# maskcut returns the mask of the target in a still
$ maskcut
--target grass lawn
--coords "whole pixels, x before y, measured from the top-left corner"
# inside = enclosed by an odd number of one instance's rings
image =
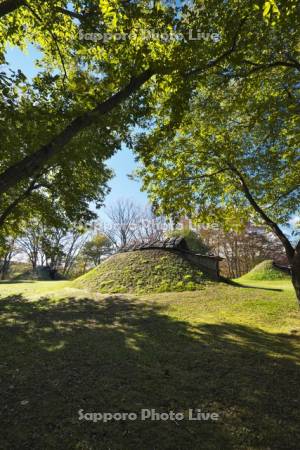
[[[299,312],[290,281],[237,281],[235,285],[211,284],[199,291],[138,295],[103,295],[73,288],[69,282],[0,283],[1,339],[0,369],[1,373],[1,449],[66,449],[155,450],[176,449],[297,450],[300,441],[299,362],[300,335]],[[108,423],[79,420],[78,412],[138,412],[144,408],[154,408],[158,412],[186,412],[190,408],[198,408],[205,412],[219,413],[219,421],[113,421]]]

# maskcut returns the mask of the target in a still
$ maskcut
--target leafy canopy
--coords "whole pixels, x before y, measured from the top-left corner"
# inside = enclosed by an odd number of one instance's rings
[[[106,183],[111,175],[104,163],[124,142],[131,144],[133,127],[140,126],[146,128],[161,127],[167,139],[186,117],[191,107],[191,99],[201,84],[214,77],[225,81],[223,88],[230,88],[229,77],[244,80],[252,71],[263,84],[268,79],[271,66],[292,79],[287,81],[290,88],[297,63],[295,52],[299,45],[299,20],[294,1],[253,2],[249,0],[224,2],[213,0],[203,9],[203,2],[197,0],[178,6],[173,2],[102,0],[98,2],[86,0],[60,1],[29,0],[17,2],[19,7],[2,16],[0,22],[0,58],[4,66],[0,79],[2,89],[1,104],[1,153],[0,168],[1,174],[24,158],[28,158],[68,127],[71,122],[110,97],[134,77],[151,68],[153,75],[149,81],[108,114],[97,117],[92,125],[82,130],[37,172],[19,182],[1,197],[0,214],[9,215],[11,222],[17,224],[21,215],[25,218],[35,210],[39,213],[60,208],[71,220],[86,220],[92,216],[88,206],[91,200],[100,205],[107,190]],[[29,82],[21,71],[13,75],[5,63],[6,45],[16,45],[25,50],[29,42],[41,49],[37,64],[40,69],[38,75]],[[184,39],[165,40],[154,38],[144,39],[144,35],[151,32],[157,35],[168,32],[183,33]],[[219,39],[189,40],[189,31],[206,33],[218,33]],[[296,102],[287,111],[296,113]],[[127,38],[121,40],[116,32],[126,34]],[[275,27],[269,22],[277,17]],[[106,34],[108,40],[98,40]],[[241,81],[242,87],[248,84]],[[210,88],[215,89],[213,81]]]
[[[140,172],[144,182],[144,188],[149,192],[158,212],[164,213],[177,219],[186,214],[197,221],[204,223],[221,223],[226,229],[244,227],[249,220],[260,221],[261,217],[252,208],[241,184],[241,174],[254,198],[273,221],[284,224],[293,214],[299,213],[300,188],[299,121],[299,78],[300,66],[298,60],[299,31],[290,23],[290,33],[288,39],[284,30],[290,16],[287,11],[275,27],[269,28],[269,36],[256,48],[250,44],[245,48],[238,49],[233,60],[219,67],[207,78],[199,78],[194,87],[193,96],[179,121],[175,122],[163,104],[156,112],[151,130],[144,130],[136,139],[135,148],[140,156],[143,166]]]

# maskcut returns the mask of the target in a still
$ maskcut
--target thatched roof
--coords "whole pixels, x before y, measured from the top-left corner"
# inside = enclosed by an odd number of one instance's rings
[[[144,242],[143,241],[132,244],[127,246],[122,249],[122,251],[130,251],[146,249],[152,249],[156,248],[161,249],[184,250],[182,249],[188,250],[188,248],[185,239],[182,237],[170,237],[172,238],[167,238],[163,240],[155,240]]]
[[[155,240],[144,242],[139,242],[129,245],[125,247],[120,250],[122,252],[126,252],[139,250],[154,249],[158,249],[178,251],[191,253],[195,252],[190,251],[188,247],[187,243],[184,237],[171,237],[163,240]],[[211,258],[219,260],[223,259],[218,256],[212,255],[200,255],[206,258]]]

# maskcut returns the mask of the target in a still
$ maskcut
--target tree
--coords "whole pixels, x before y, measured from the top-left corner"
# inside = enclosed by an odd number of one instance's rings
[[[225,231],[219,227],[200,227],[199,232],[204,242],[211,248],[213,252],[224,258],[224,260],[221,265],[223,275],[232,278],[237,278],[250,271],[256,265],[264,260],[273,260],[285,266],[287,262],[285,256],[284,248],[279,239],[269,232],[263,227],[255,227],[248,224],[245,229],[238,232],[234,231]]]
[[[88,228],[87,224],[81,224],[71,223],[59,208],[55,211],[53,208],[49,210],[47,215],[32,216],[30,220],[22,221],[22,227],[19,235],[16,241],[18,245],[18,249],[27,256],[32,265],[32,270],[36,271],[38,266],[47,267],[53,276],[58,272],[64,276],[68,276],[71,270],[77,256],[80,252],[87,238],[87,234]]]
[[[113,244],[116,249],[120,249],[132,243],[136,240],[136,231],[139,227],[140,215],[140,208],[129,199],[121,199],[117,201],[107,209],[106,213],[109,219],[109,223],[103,228],[104,233]]]
[[[67,215],[69,219],[75,222],[84,221],[94,218],[95,214],[89,209],[89,204],[93,201],[98,207],[102,205],[103,199],[108,190],[107,182],[111,176],[111,171],[105,166],[104,159],[112,155],[115,149],[120,143],[120,138],[116,136],[109,136],[108,132],[100,133],[92,127],[74,140],[64,158],[54,161],[42,172],[31,178],[28,185],[27,181],[19,184],[18,188],[13,189],[2,197],[0,209],[0,227],[7,223],[11,223],[14,228],[20,221],[20,217],[25,219],[34,213],[39,214],[46,213],[54,204]],[[66,102],[57,92],[55,88],[56,84],[52,77],[41,75],[40,79],[34,81],[34,86],[30,86],[18,79],[18,89],[26,88],[20,99],[14,99],[14,85],[10,83],[8,93],[3,101],[2,120],[0,127],[3,149],[1,156],[1,164],[18,157],[30,144],[44,139],[57,129],[61,120],[61,116],[66,110]]]
[[[162,240],[167,232],[171,229],[171,224],[167,222],[165,217],[161,215],[159,216],[155,215],[151,206],[148,205],[143,208],[137,208],[137,221],[133,229],[133,233],[134,235],[132,240],[139,242],[148,242],[156,240]]]
[[[2,45],[1,60],[5,59],[4,49],[7,43],[25,48],[27,40],[41,47],[42,56],[39,63],[44,70],[37,78],[54,77],[51,90],[61,100],[56,104],[64,106],[62,112],[55,106],[44,116],[45,122],[53,124],[46,134],[36,135],[31,130],[27,130],[26,145],[8,152],[1,165],[0,192],[2,198],[13,191],[13,200],[8,204],[13,209],[15,200],[21,199],[31,191],[34,178],[49,170],[52,164],[72,159],[78,168],[85,151],[73,158],[72,144],[75,138],[95,126],[101,136],[109,128],[110,136],[117,135],[128,141],[132,127],[139,124],[148,125],[152,114],[158,105],[162,105],[171,121],[178,121],[188,105],[196,81],[215,71],[235,72],[247,76],[249,72],[265,73],[274,68],[288,67],[295,70],[299,65],[290,49],[297,41],[297,34],[286,33],[289,28],[298,29],[299,19],[293,0],[280,4],[280,15],[275,35],[270,23],[273,16],[279,15],[276,1],[263,2],[264,13],[251,0],[226,2],[211,1],[208,10],[201,9],[202,2],[196,1],[176,7],[176,2],[160,1],[153,3],[145,0],[125,2],[121,0],[95,2],[75,0],[71,1],[25,1],[7,0],[1,3],[0,14],[1,22],[0,33]],[[161,34],[167,30],[180,32],[185,39],[170,39],[163,43],[158,39],[144,39],[142,34],[146,32]],[[189,32],[199,29],[209,33],[218,33],[218,39],[205,39],[198,41],[188,39]],[[136,33],[125,39],[118,39],[111,34],[120,31]],[[107,42],[94,38],[95,32],[108,37]]]
[[[6,278],[9,272],[11,262],[14,255],[16,251],[15,242],[15,238],[11,237],[0,237],[0,279],[3,280]]]
[[[280,73],[276,73],[268,85],[260,83],[259,89],[256,79],[251,79],[246,87],[233,77],[225,91],[220,83],[221,76],[213,77],[198,85],[190,110],[180,124],[172,133],[162,133],[163,125],[158,122],[157,127],[141,137],[137,147],[146,168],[142,172],[146,189],[151,193],[151,199],[156,205],[158,212],[177,217],[185,215],[201,223],[220,223],[225,229],[242,229],[250,221],[255,224],[261,223],[269,227],[282,244],[291,267],[293,284],[298,298],[300,301],[300,241],[293,246],[289,238],[280,227],[294,214],[299,214],[300,187],[299,132],[298,118],[295,112],[295,107],[298,103],[296,88],[297,70],[285,70]]]
[[[31,222],[27,224],[25,233],[17,239],[17,243],[19,250],[27,256],[32,266],[33,272],[36,272],[39,261],[42,266],[44,261],[39,257],[43,255],[40,255],[40,250],[42,244],[43,234],[41,231],[41,226],[36,220],[32,220]]]
[[[47,229],[43,228],[41,236],[40,251],[42,257],[42,261],[45,265],[50,271],[51,276],[55,276],[59,269],[62,265],[63,260],[65,256],[64,248],[62,240],[65,237],[66,231],[62,229]]]
[[[167,231],[171,230],[171,225],[166,220],[164,216],[155,215],[150,205],[148,205],[142,208],[131,200],[129,199],[119,199],[106,210],[106,215],[108,216],[109,222],[103,224],[100,228],[105,235],[110,239],[116,249],[122,248],[137,242],[147,242],[162,239]]]
[[[63,241],[64,251],[64,257],[63,264],[61,268],[62,275],[70,277],[78,258],[81,253],[84,246],[88,238],[88,233],[86,227],[75,225],[76,226],[71,226],[68,232]]]
[[[49,268],[51,276],[55,277],[58,272],[63,276],[69,276],[76,259],[84,247],[87,237],[87,231],[85,227],[66,223],[64,227],[51,227],[47,226],[41,227],[41,238],[40,253],[42,264]]]
[[[86,242],[81,251],[81,255],[85,261],[93,266],[98,266],[101,262],[102,258],[110,254],[112,245],[112,243],[109,238],[105,234],[98,233],[91,238],[91,239]]]

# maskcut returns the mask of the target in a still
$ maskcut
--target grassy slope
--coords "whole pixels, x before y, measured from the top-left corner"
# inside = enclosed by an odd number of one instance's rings
[[[89,449],[181,449],[185,448],[250,450],[297,449],[300,437],[299,422],[299,313],[290,281],[281,280],[273,282],[250,282],[251,288],[219,284],[205,285],[202,291],[169,293],[138,296],[123,295],[105,296],[75,289],[68,282],[41,282],[18,284],[0,284],[1,340],[0,362],[2,371],[3,393],[1,399],[5,414],[1,417],[3,429],[1,448]],[[166,411],[184,411],[191,407],[218,412],[222,419],[218,422],[120,422],[102,423],[78,422],[78,411],[139,411],[142,407]]]
[[[32,269],[32,265],[28,263],[18,262],[12,262],[9,272],[8,277],[9,280],[18,282],[19,281],[33,280],[42,281],[50,281],[50,276],[46,269],[39,266],[35,274]]]
[[[241,279],[246,281],[249,280],[257,281],[270,280],[270,281],[275,280],[289,280],[290,276],[282,271],[273,267],[273,263],[272,260],[265,260],[257,265],[248,273],[244,275]]]
[[[139,293],[156,292],[181,291],[201,289],[207,281],[204,275],[198,268],[182,258],[179,254],[168,252],[161,250],[146,250],[118,254],[111,257],[99,266],[81,277],[74,282],[74,286],[81,288],[85,288],[104,293],[117,293],[132,292]]]

